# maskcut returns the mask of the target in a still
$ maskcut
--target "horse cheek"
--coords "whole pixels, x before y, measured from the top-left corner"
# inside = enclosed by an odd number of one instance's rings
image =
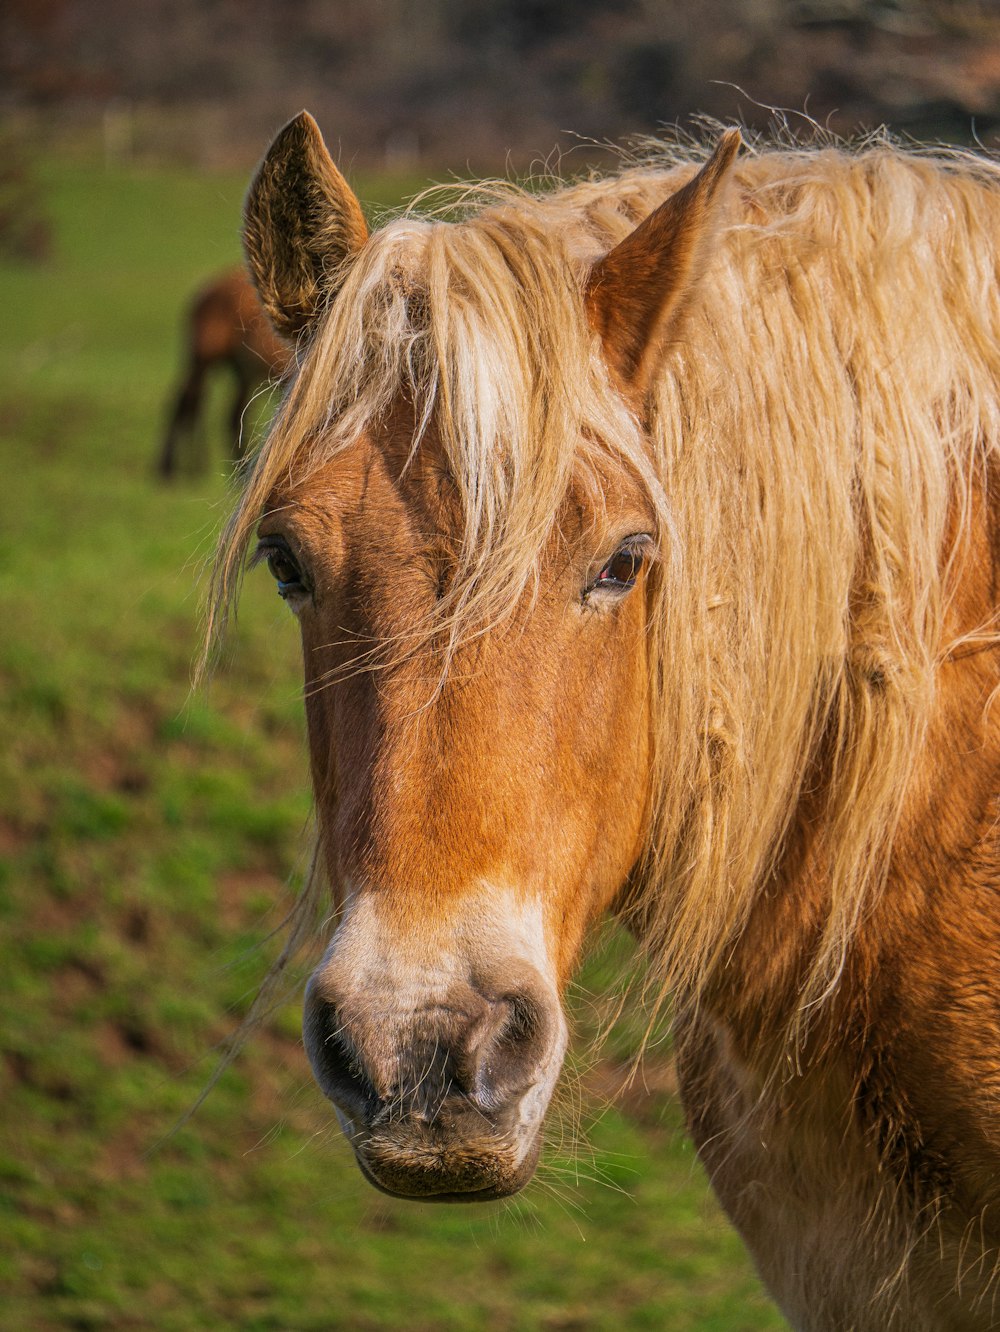
[[[649,681],[645,614],[639,589],[608,617],[602,633],[594,635],[568,709],[566,788],[575,792],[576,823],[586,892],[581,894],[579,877],[575,894],[583,909],[572,936],[578,939],[621,891],[641,852],[648,799],[649,715]]]

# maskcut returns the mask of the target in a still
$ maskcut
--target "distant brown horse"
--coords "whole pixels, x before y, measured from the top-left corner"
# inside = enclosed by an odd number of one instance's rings
[[[416,1199],[487,1200],[517,1191],[531,1176],[568,1036],[561,1000],[591,923],[610,908],[635,930],[670,996],[687,1121],[716,1191],[793,1326],[830,1332],[933,1332],[1000,1327],[1000,653],[1000,167],[979,156],[922,153],[875,140],[855,150],[761,146],[737,162],[738,135],[725,134],[712,155],[663,149],[644,165],[540,196],[495,189],[456,223],[405,215],[374,233],[305,113],[277,137],[247,198],[246,251],[266,306],[283,334],[303,336],[303,359],[220,548],[214,612],[222,618],[253,536],[301,630],[321,872],[331,885],[340,922],[306,991],[305,1047],[368,1179],[387,1192]],[[314,876],[293,926],[301,939],[318,901]]]
[[[241,456],[243,418],[256,390],[273,378],[279,378],[287,368],[292,354],[289,345],[276,334],[262,309],[255,289],[242,268],[217,276],[200,289],[189,307],[185,325],[186,366],[171,409],[169,423],[159,458],[159,472],[164,477],[172,477],[178,466],[178,450],[193,437],[202,406],[206,377],[216,367],[227,367],[235,376],[235,388],[228,418],[231,459],[236,460]]]

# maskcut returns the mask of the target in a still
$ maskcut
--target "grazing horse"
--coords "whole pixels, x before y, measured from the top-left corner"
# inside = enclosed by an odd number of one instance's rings
[[[242,268],[217,276],[201,288],[190,304],[185,323],[186,363],[183,378],[176,393],[158,463],[160,475],[167,479],[177,470],[179,449],[195,432],[202,402],[206,377],[216,366],[229,367],[235,378],[235,390],[229,414],[230,457],[235,461],[241,456],[243,416],[256,390],[273,378],[282,377],[291,359],[291,347],[277,335],[262,309],[255,288]]]
[[[406,213],[374,233],[304,112],[277,136],[247,196],[245,239],[250,266],[277,330],[302,341],[302,361],[221,541],[213,597],[215,628],[223,624],[252,541],[300,624],[318,828],[317,874],[330,883],[340,921],[306,989],[304,1029],[308,1057],[369,1181],[392,1195],[478,1201],[513,1193],[529,1180],[568,1038],[561,1000],[591,923],[611,909],[639,936],[670,999],[686,1119],[714,1188],[795,1328],[915,1332],[995,1327],[1000,1316],[1000,824],[996,633],[1000,566],[1000,167],[969,154],[905,150],[882,138],[855,147],[760,145],[742,156],[733,130],[709,153],[663,147],[617,174],[537,195],[491,186],[454,221]],[[301,938],[319,897],[315,878],[294,926]]]

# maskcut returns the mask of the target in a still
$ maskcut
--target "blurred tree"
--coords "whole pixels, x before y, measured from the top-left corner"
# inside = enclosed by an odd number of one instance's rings
[[[615,63],[614,91],[618,106],[637,129],[646,129],[668,120],[678,113],[676,90],[682,79],[682,52],[677,44],[667,41],[646,40],[625,46],[620,52]]]

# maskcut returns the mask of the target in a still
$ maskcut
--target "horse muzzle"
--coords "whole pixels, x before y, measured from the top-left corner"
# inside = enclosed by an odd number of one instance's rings
[[[364,1175],[380,1190],[404,1198],[440,1201],[486,1201],[515,1193],[531,1178],[538,1158],[543,1120],[566,1049],[566,1026],[557,994],[531,965],[517,961],[504,964],[504,980],[455,981],[415,1000],[413,983],[386,986],[384,976],[369,994],[365,985],[345,983],[328,959],[307,985],[304,1018],[304,1042],[319,1086],[334,1105]]]

